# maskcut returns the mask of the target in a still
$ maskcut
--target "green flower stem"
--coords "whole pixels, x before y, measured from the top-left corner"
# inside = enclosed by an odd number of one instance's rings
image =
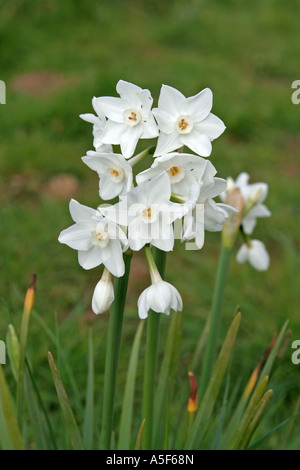
[[[101,441],[100,446],[102,450],[110,450],[113,425],[114,404],[115,394],[117,373],[120,343],[124,310],[129,276],[132,253],[124,253],[125,271],[124,277],[116,278],[114,284],[115,299],[112,305],[109,318],[106,353],[104,384],[103,406],[102,415],[102,424]]]
[[[199,391],[199,402],[202,399],[209,381],[216,357],[219,334],[221,315],[224,293],[226,285],[228,273],[232,250],[232,247],[228,248],[222,244],[221,253],[219,261],[216,281],[213,298],[211,314],[210,318],[208,335],[204,357],[200,388]]]
[[[145,423],[143,435],[143,450],[148,450],[152,448],[153,438],[153,427],[154,405],[155,378],[156,374],[158,347],[159,328],[160,318],[160,314],[152,311],[149,311],[147,322],[147,331],[145,357],[144,374],[143,405],[143,419],[145,419]],[[153,252],[153,258],[160,274],[163,278],[164,274],[166,261],[166,252],[160,250],[154,247]],[[149,252],[149,248],[146,248],[147,258],[148,260]]]
[[[150,154],[153,154],[155,150],[155,146],[150,146],[140,153],[128,160],[128,162],[132,167],[138,163],[144,158]]]

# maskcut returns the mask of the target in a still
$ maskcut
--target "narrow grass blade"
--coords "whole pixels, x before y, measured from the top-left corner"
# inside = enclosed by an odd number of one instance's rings
[[[289,320],[286,320],[279,334],[275,344],[271,351],[261,372],[258,384],[263,380],[265,376],[269,376],[270,374],[275,360],[285,335],[286,330],[289,322]]]
[[[202,439],[208,427],[223,378],[230,360],[237,333],[238,331],[241,318],[241,314],[239,312],[235,317],[229,329],[222,347],[219,356],[215,365],[209,382],[204,396],[199,407],[191,433],[190,437],[187,444],[187,449],[198,449]]]
[[[55,386],[62,411],[65,423],[73,449],[76,450],[84,450],[84,445],[78,427],[77,423],[75,419],[74,414],[70,405],[68,397],[65,390],[61,379],[57,369],[53,358],[50,352],[48,354],[49,363]]]
[[[34,439],[35,445],[38,450],[48,450],[49,446],[47,445],[47,441],[44,428],[44,424],[42,418],[34,393],[28,372],[25,370],[25,388],[26,400],[30,419],[32,430],[34,435]]]
[[[27,359],[26,360],[26,365],[27,369],[26,369],[30,378],[32,386],[36,396],[36,398],[41,409],[42,409],[46,424],[47,424],[48,434],[49,436],[49,440],[51,440],[53,449],[57,450],[57,445],[55,436],[54,431],[45,406],[40,394],[39,390],[34,378],[31,368]]]
[[[12,449],[9,436],[8,433],[6,424],[2,409],[1,402],[0,400],[0,449],[3,450],[12,450]]]
[[[238,447],[237,450],[242,450],[246,449],[251,439],[253,434],[261,421],[269,406],[273,397],[273,390],[268,390],[262,398],[248,426]]]
[[[10,440],[12,450],[24,450],[24,446],[21,435],[13,405],[8,388],[1,365],[0,366],[0,401],[2,409],[3,416],[5,421],[7,434]]]
[[[88,365],[87,384],[86,395],[85,408],[83,430],[83,439],[85,446],[86,450],[91,450],[93,447],[94,420],[94,357],[93,342],[92,331],[90,328],[89,335],[89,342]]]
[[[131,352],[127,374],[126,383],[123,402],[122,409],[120,424],[119,436],[117,448],[119,450],[129,450],[130,446],[130,436],[132,420],[133,405],[134,403],[135,386],[137,367],[141,340],[144,322],[141,321],[137,330],[134,340]]]
[[[71,387],[74,398],[75,407],[78,412],[83,414],[84,411],[81,402],[81,395],[79,390],[73,373],[71,368],[69,364],[68,356],[64,350],[59,347],[59,351],[60,361],[62,365],[63,369],[67,376],[70,383],[70,387]],[[57,336],[58,330],[56,326],[56,333],[53,333],[41,316],[34,311],[33,310],[32,314],[34,318],[38,323],[49,339],[54,346],[58,349],[58,343]]]
[[[220,447],[221,438],[223,429],[224,420],[226,412],[226,409],[228,401],[229,386],[230,382],[230,377],[228,373],[227,375],[225,389],[222,403],[222,407],[219,416],[217,427],[212,446],[212,450],[218,450]]]
[[[19,340],[14,327],[12,324],[9,324],[7,333],[6,338],[6,344],[8,355],[10,360],[10,364],[13,376],[17,383],[18,377],[18,370],[20,358],[19,351]]]
[[[288,418],[273,428],[254,442],[254,443],[247,447],[247,450],[252,450],[256,449],[266,440],[272,435],[287,424],[296,418],[300,415],[300,413],[298,413]]]
[[[242,417],[234,433],[231,438],[227,447],[225,448],[228,450],[233,450],[238,448],[248,427],[250,422],[254,415],[256,411],[258,404],[262,397],[265,391],[269,379],[267,375],[260,383],[256,388]]]
[[[153,447],[155,449],[161,449],[165,430],[165,423],[167,404],[167,397],[168,383],[171,391],[177,369],[182,336],[183,316],[182,312],[173,312],[170,324],[165,348],[165,352],[159,376],[157,388],[155,394],[154,422]]]
[[[145,419],[143,419],[143,420],[140,427],[137,438],[135,448],[135,450],[141,450],[142,446],[143,432],[144,431]]]
[[[27,340],[29,324],[30,317],[34,302],[35,293],[36,275],[33,275],[32,282],[26,293],[21,323],[20,338],[19,366],[18,369],[17,392],[16,406],[17,408],[17,417],[20,427],[22,423],[23,413],[24,389],[24,379],[25,361]]]

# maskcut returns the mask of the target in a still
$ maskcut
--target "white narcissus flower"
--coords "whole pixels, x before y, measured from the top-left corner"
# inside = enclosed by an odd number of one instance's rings
[[[143,319],[147,318],[148,312],[150,309],[158,313],[163,313],[169,316],[171,308],[175,311],[182,311],[182,300],[180,295],[176,288],[169,283],[162,280],[155,283],[150,286],[143,291],[138,300],[138,309],[139,317]]]
[[[151,109],[153,100],[149,90],[143,89],[126,81],[120,80],[117,84],[116,89],[120,97],[93,97],[93,105],[98,115],[102,112],[108,119],[105,125],[102,137],[102,142],[108,144],[120,144],[122,153],[126,158],[130,158],[133,154],[139,139],[148,139],[157,137],[158,131]]]
[[[171,192],[171,186],[169,176],[164,172],[157,177],[134,188],[123,196],[120,196],[120,202],[113,206],[102,208],[101,211],[106,217],[123,226],[128,226],[128,239],[131,250],[138,251],[149,243],[164,251],[169,251],[173,249],[174,243],[174,233],[172,224],[175,220],[183,217],[186,213],[188,209],[184,204],[179,204],[170,202]]]
[[[249,174],[242,172],[235,181],[231,178],[228,178],[227,183],[227,190],[219,196],[224,200],[226,199],[228,193],[232,190],[236,188],[240,189],[244,202],[244,213],[242,223],[243,231],[248,235],[252,234],[258,218],[268,217],[272,214],[263,203],[267,196],[268,192],[268,185],[262,182],[251,184],[248,183],[249,179]]]
[[[92,309],[95,314],[101,314],[108,310],[114,300],[114,290],[111,273],[105,268],[104,269],[102,276],[100,280],[95,287],[92,299]]]
[[[94,136],[93,144],[96,150],[95,151],[108,153],[112,152],[112,146],[102,142],[102,137],[104,128],[106,121],[104,114],[98,109],[98,116],[90,113],[82,114],[81,113],[80,118],[89,123],[93,124],[93,138]],[[95,110],[97,113],[96,109]]]
[[[236,209],[226,204],[220,203],[216,203],[213,198],[218,196],[223,192],[226,187],[226,180],[216,177],[215,178],[216,170],[210,161],[206,161],[205,169],[201,179],[196,184],[191,187],[189,197],[186,203],[189,208],[189,211],[184,219],[182,239],[184,241],[195,239],[195,242],[198,249],[202,249],[204,242],[204,235],[205,230],[213,232],[217,231],[221,231],[224,224],[230,212],[236,212]]]
[[[148,246],[145,250],[149,267],[152,285],[143,291],[138,300],[138,311],[140,319],[144,319],[148,317],[148,312],[150,309],[158,313],[169,315],[172,308],[175,311],[182,311],[183,306],[181,297],[176,288],[166,281],[163,281],[158,271],[153,259],[150,248]]]
[[[153,109],[153,113],[157,121],[160,132],[156,150],[154,156],[159,156],[177,149],[185,145],[197,154],[207,158],[211,154],[212,148],[211,142],[222,134],[225,129],[224,123],[216,116],[210,112],[212,108],[212,93],[210,89],[206,88],[196,95],[191,97],[187,98],[180,92],[174,88],[166,85],[162,85],[158,103],[158,108]]]
[[[247,261],[252,265],[252,267],[259,271],[266,271],[269,267],[270,262],[270,258],[265,246],[264,243],[258,240],[250,240],[250,238],[247,242],[242,245],[238,251],[236,258],[239,263],[243,263]]]
[[[165,171],[168,175],[170,179],[172,192],[179,195],[188,197],[191,186],[201,179],[204,173],[207,161],[198,156],[184,153],[170,153],[156,158],[150,168],[140,173],[135,177],[138,184],[142,183],[149,180]]]
[[[86,156],[82,157],[83,162],[90,168],[98,173],[99,179],[99,195],[104,200],[108,200],[125,193],[131,189],[133,182],[132,167],[121,154],[107,153],[101,153],[92,151],[88,151]]]
[[[80,204],[76,201],[72,199],[69,206],[72,219],[76,223],[64,230],[60,234],[58,240],[61,242],[78,251],[78,260],[80,265],[85,269],[91,269],[102,264],[116,277],[124,276],[125,268],[123,257],[123,251],[128,247],[127,239],[125,234],[120,227],[104,217],[99,211]]]

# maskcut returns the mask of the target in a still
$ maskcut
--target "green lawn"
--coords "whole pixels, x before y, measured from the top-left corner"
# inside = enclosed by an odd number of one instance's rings
[[[189,97],[207,86],[214,90],[213,112],[225,121],[228,130],[214,143],[211,159],[221,177],[236,176],[243,170],[251,174],[251,181],[266,181],[269,185],[268,206],[272,212],[272,218],[259,221],[254,237],[265,241],[271,256],[271,267],[267,273],[258,273],[249,266],[232,261],[224,306],[222,331],[224,335],[237,304],[241,305],[242,321],[232,371],[234,378],[241,377],[243,385],[277,330],[290,318],[291,339],[300,339],[299,290],[300,105],[291,104],[292,82],[300,77],[299,2],[216,0],[207,1],[109,0],[51,0],[0,0],[0,79],[5,81],[7,88],[6,105],[0,105],[0,209],[1,225],[0,248],[0,340],[5,338],[8,323],[13,322],[18,328],[25,291],[35,271],[38,277],[35,310],[30,326],[29,355],[44,397],[52,411],[54,422],[60,426],[57,416],[57,400],[47,363],[47,350],[55,353],[60,343],[78,385],[75,389],[64,357],[59,358],[63,377],[76,412],[82,408],[86,379],[88,328],[92,325],[96,350],[96,395],[100,397],[104,364],[107,314],[96,318],[90,310],[91,296],[101,270],[85,271],[78,266],[76,252],[57,242],[58,233],[71,224],[67,203],[72,196],[85,205],[98,206],[98,177],[81,162],[81,157],[92,147],[91,126],[79,119],[78,114],[92,111],[92,96],[115,95],[115,85],[120,78],[150,89],[156,103],[162,83],[172,85]],[[191,252],[178,245],[168,257],[167,278],[182,293],[184,304],[184,334],[179,381],[186,380],[190,359],[209,312],[220,245],[220,234],[207,233],[205,247],[199,252]],[[272,378],[275,397],[267,419],[260,429],[261,434],[292,414],[299,396],[300,370],[291,361],[290,340],[284,358],[278,359],[278,369]],[[117,404],[121,402],[130,347],[139,321],[136,306],[138,295],[149,282],[145,261],[140,253],[134,256],[123,335]],[[285,430],[273,435],[264,447],[275,449],[283,445]],[[300,425],[297,423],[286,447],[300,448]],[[162,318],[162,333],[166,331],[170,319]],[[54,332],[54,342],[47,334],[46,326]],[[138,412],[134,426],[138,429],[140,417]],[[141,367],[138,387],[141,392],[142,374]]]

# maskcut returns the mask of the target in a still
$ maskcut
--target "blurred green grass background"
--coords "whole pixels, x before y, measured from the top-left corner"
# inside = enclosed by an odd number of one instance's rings
[[[71,224],[67,203],[72,196],[84,204],[96,207],[98,203],[98,183],[96,174],[83,165],[81,158],[92,146],[91,126],[79,119],[78,114],[92,111],[91,100],[93,96],[116,95],[115,86],[120,78],[150,89],[156,104],[162,82],[171,85],[190,96],[209,86],[214,92],[213,112],[224,120],[228,130],[214,143],[211,159],[220,177],[237,176],[242,170],[250,173],[252,182],[265,180],[270,187],[267,203],[273,217],[258,222],[254,237],[264,241],[271,255],[271,267],[267,273],[258,273],[249,266],[232,262],[224,306],[222,331],[224,335],[237,304],[241,306],[243,318],[232,369],[234,380],[241,376],[243,385],[276,331],[288,317],[293,339],[300,339],[299,296],[299,243],[300,107],[291,103],[292,82],[300,78],[299,1],[291,0],[287,4],[279,0],[252,1],[222,0],[161,1],[155,0],[51,0],[0,0],[0,79],[5,81],[7,89],[6,105],[0,105],[0,209],[1,225],[0,248],[0,338],[4,340],[8,323],[13,322],[18,328],[25,291],[34,271],[38,277],[35,311],[30,325],[29,354],[45,399],[56,417],[57,401],[46,359],[48,349],[56,353],[59,343],[64,352],[61,362],[62,373],[76,412],[81,410],[86,380],[88,327],[92,325],[96,347],[97,395],[100,404],[108,314],[96,318],[91,312],[91,295],[102,270],[84,271],[78,266],[76,252],[56,242],[59,232]],[[186,251],[179,243],[168,258],[167,278],[182,293],[184,304],[184,336],[181,359],[181,380],[186,380],[190,359],[209,312],[219,252],[220,234],[207,233],[205,247],[199,252]],[[129,352],[138,323],[136,303],[139,294],[149,281],[145,262],[141,254],[134,255],[124,327],[118,381],[117,414],[121,403]],[[272,380],[276,397],[261,433],[292,414],[299,394],[299,366],[292,365],[290,343],[287,352]],[[300,446],[299,424],[286,445],[292,448]],[[282,434],[277,433],[267,442],[270,449],[282,446]],[[170,320],[162,318],[162,338]],[[47,334],[47,328],[59,331],[52,339]],[[138,398],[136,427],[140,421]],[[142,367],[139,376],[139,391],[142,380]],[[70,369],[76,379],[75,387]]]

